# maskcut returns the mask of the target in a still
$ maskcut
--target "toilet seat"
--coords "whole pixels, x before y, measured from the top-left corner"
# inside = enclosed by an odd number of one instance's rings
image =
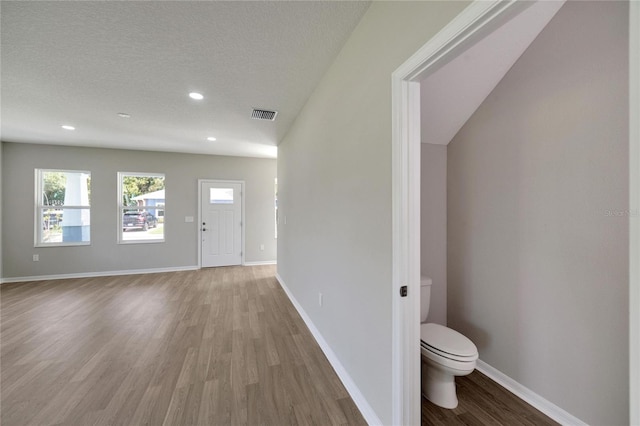
[[[438,324],[430,323],[420,325],[420,329],[422,353],[429,352],[436,356],[445,358],[458,363],[475,362],[478,357],[477,349],[473,342],[463,335],[452,329]]]
[[[424,351],[428,351],[438,356],[460,362],[472,362],[478,359],[478,355],[472,356],[461,356],[447,353],[436,348],[430,345],[423,341],[421,341],[421,349]]]
[[[454,374],[457,375],[463,375],[468,374],[474,370],[476,365],[476,360],[468,361],[459,361],[450,359],[440,355],[428,349],[421,347],[421,351],[422,359],[429,363],[440,368],[446,368]],[[456,374],[452,372],[458,372]]]

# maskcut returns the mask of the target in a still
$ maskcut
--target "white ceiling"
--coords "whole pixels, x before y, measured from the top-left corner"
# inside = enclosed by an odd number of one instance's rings
[[[423,143],[447,145],[515,63],[564,3],[564,1],[538,1],[472,46],[462,54],[436,71],[421,82],[421,139]]]
[[[2,141],[262,157],[276,157],[276,146],[368,7],[370,2],[305,1],[301,2],[190,2],[135,2],[123,1],[85,2],[67,1],[55,2],[1,1],[1,135]],[[254,120],[249,117],[254,106],[279,111],[276,122]],[[206,98],[195,102],[187,96],[190,91],[201,92]],[[61,129],[63,123],[76,126],[75,132]],[[118,117],[118,112],[131,114],[129,120]],[[206,141],[208,135],[216,137],[217,142]]]

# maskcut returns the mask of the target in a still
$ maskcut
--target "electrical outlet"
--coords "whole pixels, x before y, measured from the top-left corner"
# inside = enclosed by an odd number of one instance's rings
[[[324,294],[320,293],[318,295],[318,301],[320,308],[323,304],[323,295]]]
[[[33,261],[35,262],[39,261],[39,254],[34,254],[33,257]]]
[[[265,250],[265,248],[264,244],[261,244],[260,246],[260,250],[263,251]]]

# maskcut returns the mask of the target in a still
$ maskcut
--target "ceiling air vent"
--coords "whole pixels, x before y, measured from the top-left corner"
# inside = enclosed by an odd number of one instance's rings
[[[261,120],[265,120],[274,121],[278,113],[277,111],[273,111],[260,109],[256,109],[254,108],[252,113],[251,118]]]

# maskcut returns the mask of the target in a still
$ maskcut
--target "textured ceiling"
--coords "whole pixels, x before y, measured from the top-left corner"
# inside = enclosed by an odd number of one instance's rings
[[[54,2],[1,1],[1,136],[4,141],[264,157],[275,157],[277,144],[284,136],[301,108],[368,7],[369,2],[243,2],[239,1],[221,2],[131,2],[127,1],[83,2],[68,1]],[[253,107],[279,110],[276,122],[252,120],[250,116]],[[203,101],[194,101],[187,96],[193,90],[205,95]],[[61,129],[63,123],[76,126],[75,132]],[[118,117],[118,112],[131,114],[129,120]],[[217,142],[206,141],[208,135],[216,137]]]

